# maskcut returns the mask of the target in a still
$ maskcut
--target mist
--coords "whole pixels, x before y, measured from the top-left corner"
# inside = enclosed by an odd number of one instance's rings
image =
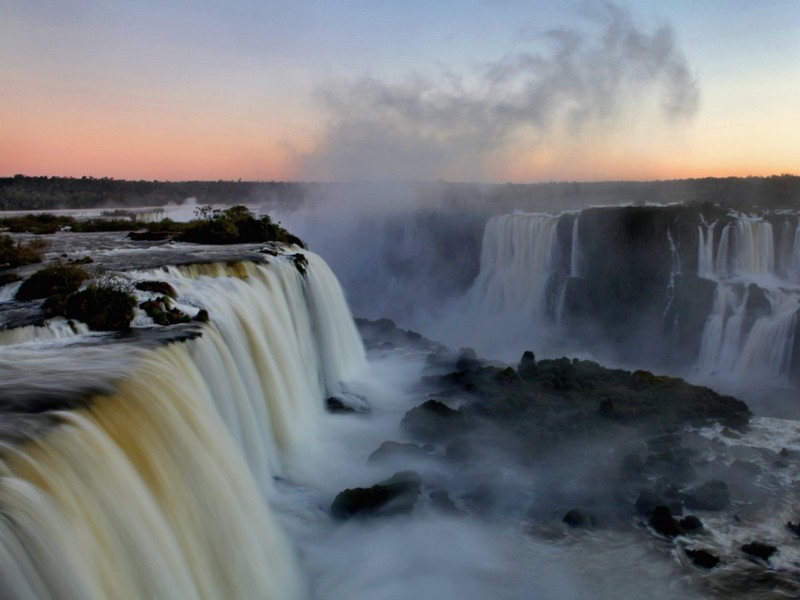
[[[300,159],[300,169],[306,179],[327,180],[483,180],[493,178],[492,166],[499,161],[514,160],[513,156],[547,146],[549,152],[563,143],[574,144],[590,131],[595,137],[626,127],[646,105],[653,109],[653,117],[671,125],[687,121],[697,112],[700,100],[700,87],[675,39],[672,28],[663,22],[651,30],[640,25],[628,9],[610,2],[586,3],[578,13],[576,26],[527,34],[509,51],[490,61],[479,61],[467,72],[442,64],[434,76],[414,71],[401,80],[389,80],[369,74],[346,81],[331,82],[317,90],[318,103],[327,114],[327,125],[318,148]]]

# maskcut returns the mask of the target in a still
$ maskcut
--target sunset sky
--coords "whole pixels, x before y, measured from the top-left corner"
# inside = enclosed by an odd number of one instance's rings
[[[654,179],[800,172],[800,0],[690,0],[610,2],[550,2],[542,0],[330,0],[325,2],[254,0],[0,0],[0,174],[91,176],[136,179],[462,180],[527,182],[553,180]]]

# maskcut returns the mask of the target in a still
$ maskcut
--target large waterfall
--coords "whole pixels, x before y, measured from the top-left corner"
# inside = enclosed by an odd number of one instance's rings
[[[274,258],[267,265],[246,262],[179,267],[127,273],[130,278],[171,282],[186,310],[207,309],[211,317],[198,338],[172,343],[149,352],[124,351],[116,365],[118,379],[110,393],[92,398],[85,408],[56,413],[44,430],[22,444],[5,444],[0,471],[0,596],[5,599],[217,598],[303,598],[305,591],[293,551],[268,504],[275,476],[303,477],[295,455],[315,440],[326,394],[338,392],[342,383],[357,375],[365,364],[364,351],[338,283],[321,259],[308,252],[307,272],[303,276],[290,259]],[[30,328],[18,339],[5,339],[0,358],[3,369],[20,368],[18,358],[31,352],[32,343],[41,356],[60,354],[60,362],[69,362],[72,354],[95,350],[86,344],[52,342],[60,328]],[[118,352],[119,344],[98,347],[108,356]],[[87,336],[79,331],[69,341]]]
[[[704,215],[698,210],[685,207],[633,207],[584,210],[579,216],[517,213],[492,217],[486,223],[480,259],[480,271],[466,297],[472,309],[471,320],[477,323],[479,314],[514,314],[519,329],[529,322],[542,330],[557,328],[569,335],[564,323],[577,322],[571,333],[585,337],[591,331],[596,348],[617,343],[626,353],[621,360],[663,361],[665,356],[675,357],[696,373],[746,379],[757,373],[785,383],[800,359],[794,346],[800,297],[799,287],[800,237],[796,215],[751,216],[739,213]]]

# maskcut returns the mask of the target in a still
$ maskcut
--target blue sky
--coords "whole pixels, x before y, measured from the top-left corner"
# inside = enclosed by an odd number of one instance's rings
[[[0,175],[22,173],[182,179],[189,178],[371,178],[396,177],[535,181],[553,179],[656,178],[797,171],[800,128],[800,2],[725,0],[650,2],[544,2],[539,0],[278,2],[249,0],[189,1],[0,0],[0,73],[8,88],[0,99]],[[457,125],[439,126],[448,108],[481,97],[480,115],[495,114],[524,86],[546,85],[529,73],[506,85],[493,103],[487,71],[524,56],[554,59],[549,30],[570,31],[587,51],[573,58],[591,62],[590,52],[615,52],[615,45],[602,44],[609,6],[626,14],[631,29],[657,45],[656,31],[668,32],[670,64],[648,61],[654,72],[632,75],[623,70],[608,75],[628,78],[615,90],[613,118],[604,113],[585,120],[579,129],[565,124],[565,110],[586,100],[563,94],[564,107],[509,123],[486,150],[472,147],[468,158],[457,156],[464,134]],[[667,91],[663,78],[680,66],[696,82],[697,102],[682,120],[665,119],[656,109]],[[415,93],[418,110],[439,112],[417,125],[409,108],[399,124],[380,99]],[[376,96],[366,105],[354,96],[368,79]],[[407,157],[432,156],[426,168]],[[477,127],[469,133],[472,145],[485,133]],[[448,97],[444,109],[436,102],[437,93]],[[348,169],[347,162],[363,164],[363,169]],[[353,112],[331,104],[354,104]],[[374,139],[385,125],[389,135]]]

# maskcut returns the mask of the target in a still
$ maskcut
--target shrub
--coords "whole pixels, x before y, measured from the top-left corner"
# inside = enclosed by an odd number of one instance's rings
[[[80,266],[57,261],[51,265],[37,271],[22,283],[16,294],[16,300],[30,300],[60,295],[66,295],[78,290],[82,284],[89,276],[88,272]]]
[[[224,210],[214,210],[207,206],[201,207],[196,211],[198,218],[188,223],[178,237],[180,241],[209,244],[255,243],[273,241],[296,244],[305,247],[304,242],[287,231],[278,223],[273,223],[269,216],[257,218],[244,206],[238,205]]]
[[[111,283],[95,283],[68,297],[66,301],[65,314],[67,318],[83,321],[93,330],[100,331],[115,331],[128,329],[133,318],[136,305],[136,300],[134,296],[121,286]]]
[[[32,240],[26,243],[15,241],[9,235],[0,235],[0,268],[14,268],[20,266],[41,262],[43,251],[46,245],[44,241],[37,239]]]

